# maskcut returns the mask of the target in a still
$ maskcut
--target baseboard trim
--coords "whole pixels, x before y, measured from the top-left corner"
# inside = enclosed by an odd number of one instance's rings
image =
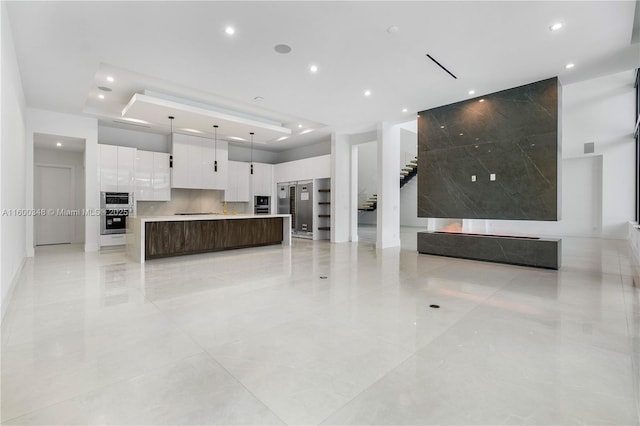
[[[6,296],[2,298],[1,305],[0,310],[1,308],[1,317],[0,322],[4,321],[5,315],[12,298],[19,279],[22,272],[28,256],[24,255],[22,259],[21,263],[18,269],[12,278],[10,286]]]

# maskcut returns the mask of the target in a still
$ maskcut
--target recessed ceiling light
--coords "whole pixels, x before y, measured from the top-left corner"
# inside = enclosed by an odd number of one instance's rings
[[[571,63],[568,64],[564,66],[566,67],[564,68],[569,69],[574,68],[575,64]]]
[[[62,143],[61,142],[57,142],[56,145],[57,147],[61,147],[62,145]]]
[[[402,111],[404,113],[405,113],[409,110],[407,108],[403,108]]]
[[[228,35],[232,35],[236,32],[235,31],[234,27],[230,26],[227,26],[225,29],[225,33]]]
[[[364,93],[364,95],[368,97],[369,96],[371,95],[371,91],[370,90],[366,90]]]
[[[392,25],[388,27],[386,31],[391,34],[396,33],[399,31],[399,27],[396,25]]]
[[[232,136],[230,136],[229,139],[240,141],[246,141],[246,139],[238,137]]]
[[[288,139],[288,136],[283,136],[279,138],[275,141],[282,141]]]
[[[550,32],[551,31],[556,31],[562,28],[563,26],[564,25],[560,22],[557,22],[553,24],[549,27]]]
[[[106,79],[109,82],[114,82],[115,80],[113,76],[107,76]]]
[[[298,128],[302,128],[304,126],[302,124],[298,124]]]
[[[461,136],[463,136],[465,134],[461,132],[461,133],[458,134]]]
[[[471,89],[473,90],[469,90],[468,94],[470,95],[474,95],[475,94],[475,90]]]
[[[318,69],[318,66],[316,65],[311,65],[310,68],[310,72],[313,73],[317,73]]]
[[[106,97],[102,94],[98,94],[98,98],[100,99],[104,99]]]
[[[274,49],[277,53],[283,54],[287,54],[291,52],[291,50],[292,50],[290,46],[285,44],[279,44],[275,46]]]
[[[446,127],[443,125],[441,125],[440,128],[443,129]]]

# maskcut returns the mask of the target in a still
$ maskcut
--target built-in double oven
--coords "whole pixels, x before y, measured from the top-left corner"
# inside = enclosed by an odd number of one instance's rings
[[[119,192],[101,192],[101,235],[122,234],[126,232],[126,221],[127,217],[133,214],[133,193]]]

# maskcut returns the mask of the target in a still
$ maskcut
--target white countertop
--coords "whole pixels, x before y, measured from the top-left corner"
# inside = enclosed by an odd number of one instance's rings
[[[208,220],[248,219],[274,218],[279,217],[289,217],[289,214],[226,214],[228,215],[220,214],[208,214],[206,215],[175,215],[153,216],[130,216],[127,220],[139,220],[143,222],[183,221]]]

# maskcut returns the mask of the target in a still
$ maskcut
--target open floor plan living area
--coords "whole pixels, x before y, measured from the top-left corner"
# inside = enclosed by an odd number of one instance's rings
[[[640,0],[592,1],[46,1],[0,0],[0,425],[640,425]]]

